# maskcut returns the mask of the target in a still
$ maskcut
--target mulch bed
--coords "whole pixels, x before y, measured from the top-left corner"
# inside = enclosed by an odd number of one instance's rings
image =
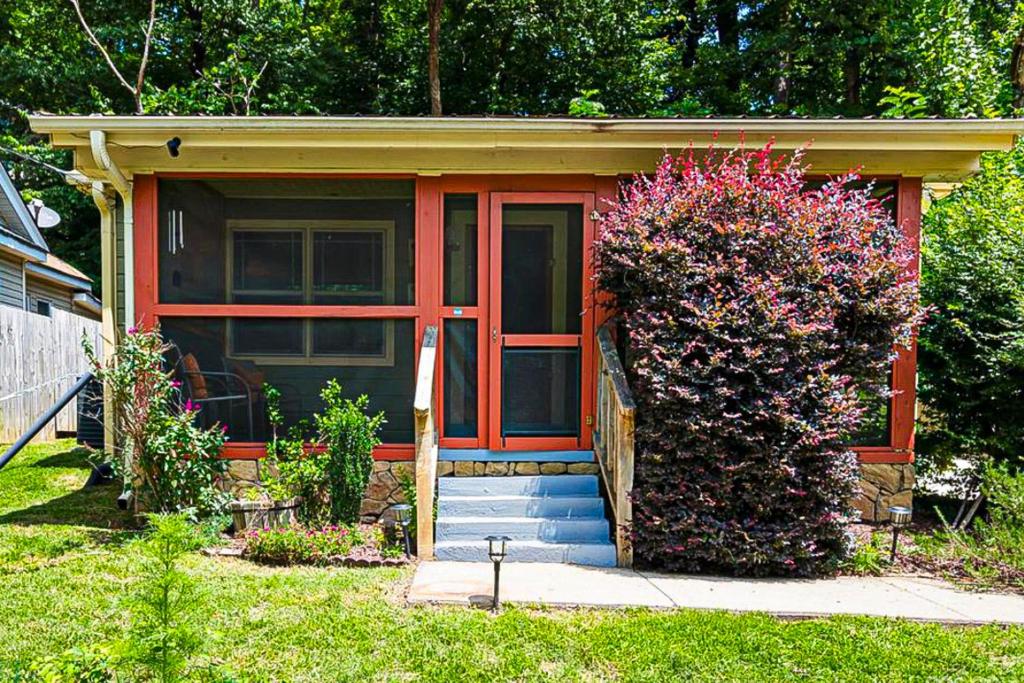
[[[376,546],[371,543],[354,547],[349,554],[318,558],[317,561],[296,563],[290,562],[280,562],[248,556],[245,551],[246,545],[245,539],[240,537],[225,537],[226,541],[224,545],[205,548],[202,552],[208,556],[233,557],[244,559],[255,563],[273,566],[319,566],[356,567],[395,567],[415,563],[415,556],[407,557],[403,555],[396,557],[385,557]],[[365,538],[372,538],[370,531],[374,525],[360,524],[361,529]]]
[[[962,557],[938,555],[926,552],[916,544],[913,535],[936,532],[942,528],[937,522],[925,521],[915,523],[900,533],[896,561],[891,565],[886,565],[881,576],[918,577],[949,581],[967,590],[1024,594],[1024,571],[1004,563],[987,561],[986,567],[991,573],[991,578],[985,582],[976,578],[977,572],[971,572],[966,568],[967,560]],[[858,544],[868,543],[873,533],[884,531],[887,538],[886,549],[891,538],[891,528],[886,525],[862,524],[850,525]]]

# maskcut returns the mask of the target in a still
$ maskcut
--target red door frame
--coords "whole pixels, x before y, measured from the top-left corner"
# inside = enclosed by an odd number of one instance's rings
[[[588,449],[592,447],[591,424],[593,415],[589,398],[593,390],[594,311],[593,306],[593,265],[590,256],[595,235],[595,222],[591,216],[595,203],[594,192],[494,192],[490,194],[490,319],[487,326],[491,331],[486,342],[490,348],[488,389],[489,395],[489,425],[488,446],[495,450],[563,450]],[[501,317],[502,277],[502,208],[508,204],[578,204],[582,206],[583,217],[583,257],[582,284],[583,317],[580,335],[507,335],[503,333]],[[501,437],[501,364],[502,358],[501,349],[506,346],[580,347],[580,437]]]
[[[437,210],[441,218],[435,260],[436,285],[438,292],[443,292],[443,205],[445,196],[475,194],[477,198],[478,243],[477,248],[477,307],[445,306],[440,294],[437,318],[439,331],[437,374],[435,378],[438,400],[439,445],[444,448],[485,448],[500,449],[500,406],[491,395],[499,389],[492,388],[489,379],[493,363],[500,363],[500,357],[492,353],[489,321],[491,313],[492,289],[497,277],[492,268],[492,224],[491,197],[497,195],[542,197],[537,203],[553,203],[552,196],[589,197],[591,202],[584,215],[585,223],[592,227],[591,240],[584,242],[587,252],[584,262],[587,286],[584,291],[585,316],[589,318],[591,338],[598,323],[607,318],[608,312],[598,305],[600,294],[592,291],[590,244],[596,235],[594,222],[589,217],[592,209],[606,210],[617,200],[618,176],[566,175],[527,175],[503,174],[499,175],[441,175]],[[478,432],[475,438],[448,437],[444,433],[444,379],[443,364],[445,340],[443,326],[446,319],[477,319]],[[584,429],[586,420],[581,419],[581,440],[572,439],[560,442],[529,439],[529,443],[518,443],[514,440],[504,446],[505,450],[540,449],[592,448],[591,432]],[[588,372],[581,367],[584,381],[581,387],[581,418],[593,415],[595,401],[592,369]]]

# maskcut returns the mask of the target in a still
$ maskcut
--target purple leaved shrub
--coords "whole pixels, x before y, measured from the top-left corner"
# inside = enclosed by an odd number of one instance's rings
[[[792,158],[773,156],[770,145],[757,151],[687,153],[677,159],[666,156],[654,176],[635,178],[603,221],[595,255],[597,285],[611,295],[625,333],[629,380],[637,404],[633,542],[638,563],[670,570],[720,572],[748,575],[812,575],[830,572],[849,550],[845,527],[857,480],[857,460],[847,443],[864,417],[863,393],[888,395],[889,388],[879,383],[894,358],[894,345],[907,345],[923,316],[911,267],[915,255],[883,206],[865,190],[851,190],[852,174],[808,190],[799,154]]]

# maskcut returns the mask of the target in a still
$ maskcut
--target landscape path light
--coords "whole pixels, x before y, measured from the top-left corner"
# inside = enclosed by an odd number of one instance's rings
[[[890,564],[895,562],[899,534],[902,528],[910,524],[912,517],[912,509],[908,507],[898,506],[889,506],[890,522],[892,527],[893,533],[892,543],[890,555]]]
[[[511,540],[510,537],[502,535],[492,535],[485,538],[488,543],[488,555],[493,564],[494,570],[494,579],[492,605],[494,611],[498,610],[500,602],[499,594],[500,578],[500,566],[507,554],[507,543]]]
[[[402,529],[405,554],[407,558],[411,556],[411,545],[409,529],[412,513],[412,506],[408,504],[396,504],[391,507],[394,512],[397,520]]]

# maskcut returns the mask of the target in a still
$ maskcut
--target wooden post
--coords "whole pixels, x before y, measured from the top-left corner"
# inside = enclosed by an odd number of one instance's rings
[[[434,505],[434,491],[437,467],[438,448],[434,406],[436,401],[434,385],[437,339],[437,327],[428,325],[424,332],[419,359],[414,406],[415,429],[417,554],[420,559],[433,559],[434,535],[433,511]]]

